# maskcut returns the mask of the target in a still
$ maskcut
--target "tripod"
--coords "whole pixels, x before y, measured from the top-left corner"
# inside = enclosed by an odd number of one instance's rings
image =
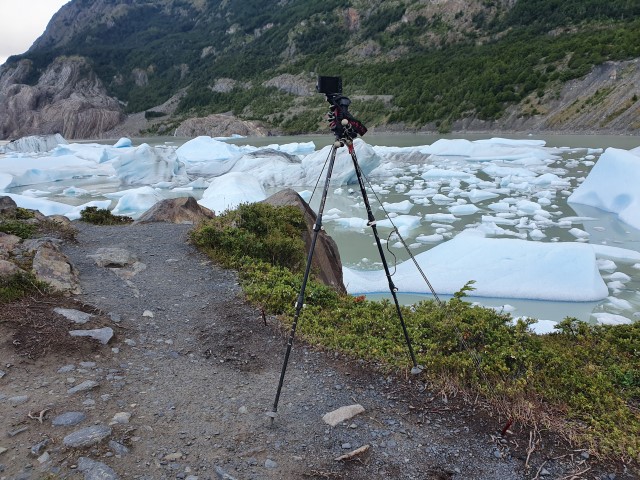
[[[326,93],[327,100],[331,105],[328,117],[328,121],[336,139],[331,148],[325,182],[316,219],[313,229],[311,245],[308,253],[304,275],[295,306],[294,318],[289,337],[276,395],[272,411],[266,413],[273,422],[275,418],[280,396],[300,314],[303,307],[306,287],[309,278],[315,246],[317,241],[318,235],[322,228],[322,219],[337,151],[340,148],[346,146],[351,157],[363,200],[366,208],[368,219],[367,225],[371,227],[393,299],[413,366],[410,372],[415,375],[422,372],[423,367],[418,365],[397,296],[398,289],[393,282],[389,267],[385,256],[373,213],[366,190],[364,177],[357,159],[353,141],[358,135],[362,136],[367,132],[367,128],[347,111],[351,102],[348,98],[338,93]]]

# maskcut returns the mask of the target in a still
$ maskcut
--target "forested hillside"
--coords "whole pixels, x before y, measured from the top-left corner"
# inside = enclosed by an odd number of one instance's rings
[[[179,92],[184,92],[175,114],[155,125],[174,126],[184,117],[230,112],[243,119],[262,121],[274,129],[293,133],[318,130],[325,106],[323,97],[312,93],[316,74],[343,76],[346,94],[354,99],[353,111],[371,126],[395,126],[448,130],[463,120],[495,121],[516,108],[520,117],[544,115],[546,103],[559,96],[566,82],[586,76],[597,64],[640,58],[640,3],[636,0],[450,0],[428,4],[413,0],[372,1],[362,0],[247,0],[241,1],[197,0],[72,0],[55,16],[46,32],[27,54],[9,60],[31,59],[34,66],[31,82],[59,55],[86,57],[110,94],[120,100],[128,113],[147,111],[147,115],[154,116],[153,108]],[[620,102],[627,106],[620,116],[640,108],[637,96],[627,92],[619,94],[611,108],[621,110]]]

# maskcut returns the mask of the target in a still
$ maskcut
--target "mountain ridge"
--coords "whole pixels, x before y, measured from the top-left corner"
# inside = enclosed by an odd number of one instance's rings
[[[414,0],[396,0],[382,3],[364,0],[328,0],[324,2],[275,0],[235,2],[211,0],[72,0],[55,14],[46,30],[25,55],[11,57],[0,71],[0,85],[6,85],[18,61],[30,60],[32,67],[24,85],[35,86],[56,57],[82,57],[104,86],[106,96],[120,104],[121,113],[146,115],[145,133],[173,132],[188,118],[230,113],[242,120],[257,122],[264,131],[291,133],[315,132],[325,128],[322,121],[326,105],[322,96],[312,94],[316,74],[343,75],[346,94],[359,99],[352,108],[372,128],[447,132],[472,128],[510,130],[615,130],[621,133],[637,131],[640,104],[628,84],[621,90],[607,79],[601,79],[609,109],[603,119],[615,114],[626,122],[580,121],[583,115],[570,112],[578,98],[564,88],[570,82],[581,82],[607,62],[632,62],[618,69],[631,68],[640,54],[640,7],[623,0],[566,0],[517,0],[447,0],[425,3]],[[155,108],[184,91],[173,113],[155,116]],[[0,114],[12,101],[11,92],[0,88]],[[547,119],[560,103],[570,121],[564,123],[562,113]],[[7,136],[8,129],[0,124],[0,135]],[[595,106],[583,100],[583,110]],[[56,133],[23,131],[18,133]]]

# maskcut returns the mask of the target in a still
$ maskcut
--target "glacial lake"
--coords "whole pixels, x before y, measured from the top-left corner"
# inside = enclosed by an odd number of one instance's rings
[[[589,156],[587,149],[604,149],[612,147],[628,150],[640,146],[640,136],[576,135],[437,135],[415,134],[371,134],[363,138],[370,146],[409,147],[430,145],[441,138],[476,140],[498,137],[520,140],[544,140],[547,147],[561,148],[559,159],[547,167],[571,184],[562,193],[558,191],[553,201],[554,218],[574,217],[572,226],[589,233],[588,243],[609,245],[640,252],[640,231],[620,222],[615,215],[590,207],[566,203],[567,191],[573,191],[588,174],[601,152],[597,151]],[[592,313],[605,312],[637,320],[640,309],[640,271],[633,265],[618,264],[616,272],[622,272],[632,279],[611,293],[612,298],[626,301],[632,308],[624,308],[609,299],[598,302],[553,302],[505,298],[467,297],[470,301],[510,313],[513,317],[525,316],[557,322],[568,316],[593,323]],[[375,195],[369,190],[369,198],[378,222],[384,218],[378,202],[396,204],[409,198],[401,188],[396,188],[399,182],[410,188],[413,182],[422,180],[419,168],[430,162],[429,155],[420,155],[393,155],[395,181],[389,182],[385,175],[377,176],[375,170],[368,178],[374,187]],[[343,264],[348,267],[360,269],[381,269],[381,263],[370,228],[345,228],[330,219],[324,222],[324,227],[337,243]],[[367,219],[357,184],[341,188],[337,185],[330,188],[325,213],[336,208],[342,217]],[[262,147],[274,144],[314,142],[317,150],[333,142],[333,137],[329,134],[304,136],[240,138],[227,141],[235,144]],[[497,200],[475,202],[480,211],[462,216],[448,227],[449,239],[466,228],[481,223],[482,216],[495,214],[486,207]],[[91,190],[97,200],[101,194],[124,189],[119,182],[87,180],[57,182],[55,186],[61,190],[70,185]],[[434,235],[436,229],[423,220],[418,228],[413,229],[404,237],[414,256],[440,243],[415,241],[417,237]],[[429,214],[448,213],[449,205],[430,202],[424,205],[416,203],[411,207],[410,215],[423,217]],[[577,240],[565,227],[552,226],[543,230],[546,236],[538,241],[572,242]],[[134,145],[142,144],[179,146],[191,139],[170,137],[133,138]],[[394,264],[410,259],[408,254],[391,238],[385,253],[393,271]],[[428,289],[424,284],[424,295],[398,293],[401,302],[407,304],[429,298]],[[317,210],[324,181],[321,177],[318,188],[311,200],[311,206]],[[528,230],[510,227],[514,234],[527,238]],[[391,298],[388,292],[367,295],[368,298]],[[79,204],[79,199],[60,197],[56,201]],[[390,233],[389,229],[380,228],[381,237],[386,241]],[[15,194],[27,188],[45,188],[42,184],[12,190]],[[92,142],[113,145],[116,140],[98,140]],[[202,194],[202,190],[194,190],[191,194],[197,198]],[[313,187],[305,186],[296,190],[309,192]],[[520,198],[527,198],[526,192],[516,192]],[[452,187],[445,185],[442,190],[445,194]],[[166,197],[181,195],[167,191]],[[608,272],[603,271],[602,275],[606,283]],[[469,271],[469,280],[473,280],[475,274]],[[266,193],[272,193],[280,189],[271,188]],[[429,276],[428,265],[424,273]]]

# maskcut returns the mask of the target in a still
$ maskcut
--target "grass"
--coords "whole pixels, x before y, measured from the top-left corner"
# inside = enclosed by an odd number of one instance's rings
[[[592,326],[569,317],[560,323],[555,334],[540,336],[529,331],[530,321],[513,322],[510,316],[464,302],[464,296],[472,286],[468,286],[443,305],[428,300],[402,309],[418,360],[425,368],[425,377],[442,388],[453,388],[486,398],[501,414],[536,428],[551,428],[576,446],[590,449],[593,453],[627,461],[639,459],[640,449],[640,323],[617,326]],[[223,264],[237,269],[247,298],[278,317],[284,325],[290,325],[302,276],[304,245],[299,241],[299,219],[292,211],[261,204],[246,205],[203,224],[192,233],[193,242]],[[374,302],[339,294],[331,288],[313,280],[308,284],[298,332],[311,344],[372,362],[388,370],[403,371],[410,363],[394,305],[387,301]],[[264,236],[264,232],[277,232],[278,245],[283,246],[282,236],[287,232],[292,236],[286,250],[255,255],[246,244]]]
[[[49,291],[49,287],[46,283],[38,281],[32,273],[17,273],[8,277],[0,278],[0,305],[10,303],[32,294],[47,292]]]

